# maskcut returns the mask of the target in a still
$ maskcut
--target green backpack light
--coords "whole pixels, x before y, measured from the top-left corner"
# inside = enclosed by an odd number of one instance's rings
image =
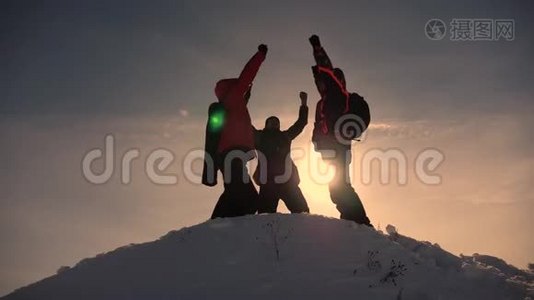
[[[224,107],[221,103],[217,102],[210,104],[209,111],[208,125],[207,127],[209,132],[214,133],[219,133],[223,129],[225,121],[225,117],[226,113]]]
[[[208,118],[206,126],[205,139],[205,155],[210,157],[213,164],[213,170],[209,170],[210,166],[207,161],[205,156],[202,177],[202,184],[209,186],[213,186],[217,184],[218,158],[217,152],[221,134],[225,124],[226,111],[225,110],[224,105],[218,102],[214,102],[209,107],[208,114]]]

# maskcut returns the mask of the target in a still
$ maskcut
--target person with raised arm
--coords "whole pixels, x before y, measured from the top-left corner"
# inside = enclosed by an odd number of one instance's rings
[[[291,159],[290,154],[292,141],[302,132],[308,121],[307,93],[300,92],[301,105],[300,105],[298,118],[295,123],[286,130],[280,130],[280,121],[277,116],[272,116],[266,119],[264,130],[255,130],[256,147],[258,154],[258,163],[257,168],[254,174],[254,180],[260,187],[258,213],[275,213],[280,199],[283,201],[291,213],[298,213],[309,212],[309,208],[302,192],[299,186],[300,180],[297,168]]]
[[[322,159],[330,163],[335,169],[335,176],[329,184],[329,190],[331,199],[340,213],[340,218],[371,226],[371,222],[367,216],[361,200],[351,184],[349,168],[352,158],[351,140],[359,137],[367,127],[370,120],[369,109],[362,97],[355,93],[347,93],[345,77],[342,70],[333,66],[317,35],[313,35],[309,39],[313,49],[313,54],[316,64],[312,69],[315,82],[321,98],[317,104],[312,139],[316,151],[321,153]],[[351,113],[358,122],[354,122],[357,126],[353,135],[349,137],[343,136],[340,126],[340,120]]]
[[[268,49],[266,45],[262,44],[258,46],[258,50],[245,66],[238,78],[223,79],[218,81],[215,87],[215,92],[218,102],[211,104],[206,131],[206,148],[202,181],[204,185],[212,186],[216,184],[216,177],[218,169],[222,172],[224,181],[224,191],[220,197],[213,211],[211,218],[239,216],[256,213],[258,202],[258,193],[251,180],[246,165],[247,161],[255,157],[254,132],[247,106],[253,81],[262,63],[266,57]]]

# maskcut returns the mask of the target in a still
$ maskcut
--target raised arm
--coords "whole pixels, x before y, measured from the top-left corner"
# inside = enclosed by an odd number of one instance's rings
[[[333,66],[331,61],[321,44],[318,36],[316,35],[312,35],[309,39],[311,46],[312,44],[313,50],[313,55],[317,66],[322,67],[328,68],[329,69],[333,69]]]
[[[313,49],[313,54],[316,64],[317,65],[312,66],[312,70],[317,88],[323,98],[327,92],[342,92],[344,88],[340,81],[334,76],[333,71],[333,66],[331,61],[326,52],[322,46],[318,36],[313,34],[309,39],[311,45]]]
[[[244,101],[243,96],[247,91],[252,83],[262,63],[266,57],[267,50],[267,46],[262,44],[263,45],[258,46],[258,51],[248,62],[245,66],[240,75],[237,83],[230,92],[229,97],[227,97],[228,105],[233,105],[238,101]]]
[[[299,111],[299,116],[296,122],[289,128],[285,131],[289,139],[292,140],[295,138],[302,132],[308,121],[307,93],[303,92],[300,92],[301,105]]]

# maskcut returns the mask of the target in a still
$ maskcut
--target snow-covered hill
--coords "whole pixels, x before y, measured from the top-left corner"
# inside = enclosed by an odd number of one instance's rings
[[[273,299],[278,296],[282,299],[325,299],[329,298],[354,299],[523,299],[534,294],[532,272],[518,270],[497,258],[480,255],[457,257],[427,242],[420,242],[398,234],[392,226],[387,227],[388,235],[351,222],[312,215],[289,215],[273,214],[212,220],[195,226],[171,232],[154,242],[126,246],[93,258],[83,260],[71,268],[60,268],[58,274],[18,290],[3,299],[13,299],[229,299]]]

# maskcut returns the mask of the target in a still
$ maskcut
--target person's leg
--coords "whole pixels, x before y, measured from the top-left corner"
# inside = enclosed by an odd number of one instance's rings
[[[224,189],[215,206],[210,219],[220,218],[229,216],[229,209],[231,197],[230,187],[228,184],[224,183]],[[220,164],[219,167],[223,175],[223,179],[226,176],[224,170],[224,164]],[[219,161],[224,161],[226,154],[221,154]],[[226,182],[225,179],[223,182]]]
[[[367,216],[361,200],[351,185],[350,179],[349,168],[351,154],[350,148],[346,151],[338,151],[336,159],[332,160],[332,162],[336,168],[335,175],[329,186],[330,195],[332,200],[336,205],[336,207],[340,213],[340,218],[354,221],[360,224],[370,225],[370,221]]]
[[[234,216],[240,216],[248,214],[256,214],[258,207],[258,193],[248,173],[248,169],[244,160],[240,159],[235,159],[232,163],[232,172],[231,176],[232,180],[232,196],[233,194],[232,208]]]
[[[275,185],[271,184],[268,184],[260,186],[259,198],[258,209],[258,213],[276,213],[279,199],[278,190]]]
[[[283,184],[280,188],[280,196],[283,201],[288,209],[292,213],[300,213],[309,212],[309,208],[302,192],[298,185],[293,183]]]
[[[212,214],[212,218],[223,217],[233,217],[256,213],[258,202],[258,194],[248,174],[248,170],[246,166],[246,162],[239,158],[234,158],[230,165],[230,172],[225,172],[224,163],[222,163],[220,168],[223,174],[224,184],[224,191],[217,203]],[[224,162],[224,158],[220,161]]]
[[[228,193],[228,192],[225,185],[225,189],[219,198],[217,203],[216,204],[211,216],[211,219],[213,219],[221,217],[228,217],[229,205],[229,201],[230,201]]]
[[[255,214],[258,210],[259,201],[259,197],[258,192],[249,177],[249,183],[243,186],[242,196],[240,199],[240,205],[243,209],[242,210],[241,215],[251,214]],[[248,173],[246,175],[248,178]]]
[[[370,221],[367,216],[361,200],[358,195],[352,187],[348,185],[344,185],[340,187],[331,184],[329,187],[332,201],[336,204],[336,207],[340,213],[340,218],[354,221],[360,224],[370,225]]]

